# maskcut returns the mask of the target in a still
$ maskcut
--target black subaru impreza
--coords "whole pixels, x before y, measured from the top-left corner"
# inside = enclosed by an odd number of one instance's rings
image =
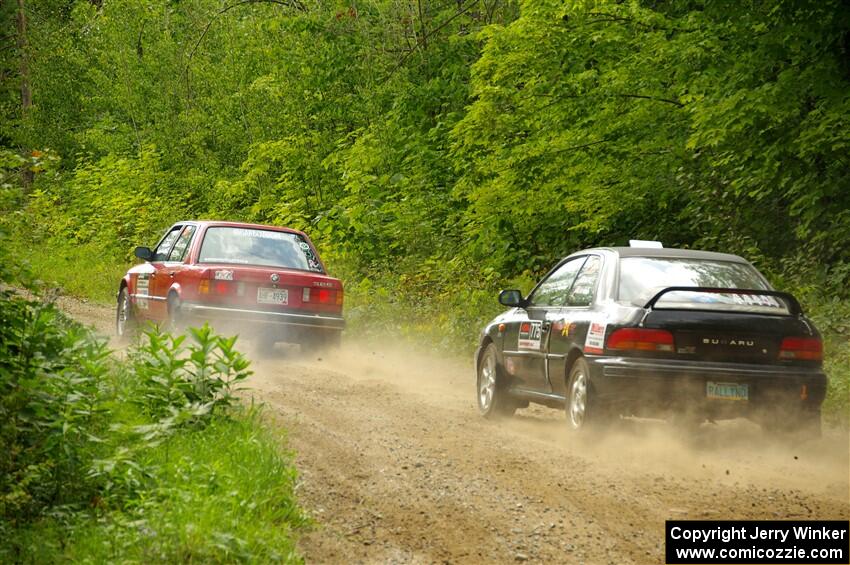
[[[485,417],[505,416],[533,402],[566,409],[567,422],[575,431],[597,426],[620,416],[667,417],[695,426],[705,420],[746,417],[771,430],[820,433],[820,408],[826,390],[821,337],[792,295],[776,291],[750,263],[737,255],[680,249],[664,249],[650,241],[651,247],[620,247],[587,249],[566,257],[524,298],[518,289],[501,291],[498,301],[511,308],[491,321],[483,330],[475,357],[478,408]]]

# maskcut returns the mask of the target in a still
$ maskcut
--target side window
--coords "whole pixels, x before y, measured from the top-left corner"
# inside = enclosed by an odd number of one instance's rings
[[[573,285],[568,295],[566,306],[589,306],[593,301],[595,291],[601,268],[602,262],[600,256],[590,256],[584,264]]]
[[[567,295],[580,268],[585,261],[586,257],[582,256],[570,260],[563,264],[546,279],[540,284],[533,294],[530,301],[530,306],[564,306],[566,301]]]
[[[161,262],[167,260],[168,255],[171,248],[179,234],[182,226],[178,226],[170,230],[157,247],[154,252],[153,262]]]
[[[183,230],[176,242],[168,258],[168,261],[175,262],[179,262],[184,260],[187,251],[190,245],[193,236],[196,230],[196,226],[188,225]]]

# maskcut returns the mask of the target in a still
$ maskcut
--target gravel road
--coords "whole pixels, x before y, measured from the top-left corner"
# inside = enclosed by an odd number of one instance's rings
[[[663,563],[665,519],[850,519],[850,447],[847,430],[827,430],[823,439],[803,447],[768,441],[757,427],[744,421],[703,425],[697,437],[683,437],[664,422],[622,420],[608,436],[585,440],[569,435],[561,411],[531,407],[498,424],[480,419],[475,408],[473,367],[469,359],[455,359],[390,343],[349,343],[340,351],[322,359],[282,349],[272,358],[255,361],[252,396],[268,405],[270,414],[289,431],[282,441],[293,451],[300,474],[299,497],[318,525],[300,539],[300,548],[309,563],[511,563],[522,562],[628,564]],[[112,331],[112,308],[61,298],[60,305],[77,318],[103,332]]]

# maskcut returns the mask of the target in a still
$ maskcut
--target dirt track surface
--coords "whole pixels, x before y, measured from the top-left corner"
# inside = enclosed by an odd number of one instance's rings
[[[755,425],[742,421],[703,426],[697,437],[683,438],[663,422],[622,420],[611,434],[587,441],[568,435],[561,411],[534,407],[520,411],[515,418],[494,424],[476,415],[472,362],[382,344],[350,343],[331,357],[301,356],[285,349],[254,364],[253,393],[288,430],[286,445],[293,450],[300,475],[298,498],[319,526],[301,537],[300,548],[309,563],[456,563],[543,562],[619,564],[663,563],[665,519],[850,519],[850,446],[847,431],[827,430],[823,439],[805,447],[769,442]],[[112,329],[112,309],[63,299],[60,304],[74,316],[104,332]]]

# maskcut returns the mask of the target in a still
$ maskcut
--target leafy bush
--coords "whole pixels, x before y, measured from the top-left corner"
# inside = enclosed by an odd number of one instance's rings
[[[259,409],[241,409],[234,394],[250,373],[248,360],[235,349],[236,339],[214,335],[208,326],[190,329],[189,336],[171,336],[152,329],[144,334],[124,365],[112,362],[104,340],[62,315],[53,304],[26,298],[12,289],[0,290],[0,561],[51,562],[64,559],[87,561],[299,561],[291,538],[293,530],[304,522],[293,496],[295,472],[261,419]],[[1,281],[21,283],[3,270]]]
[[[232,406],[235,401],[234,393],[238,390],[237,385],[252,373],[248,370],[249,361],[235,349],[236,336],[228,338],[215,335],[207,324],[200,328],[189,328],[189,333],[193,339],[189,346],[185,345],[186,335],[175,336],[162,332],[155,327],[144,332],[141,344],[131,356],[132,375],[139,390],[133,401],[142,405],[148,415],[157,419],[176,411],[188,409],[206,415],[206,419],[212,417],[215,411]]]
[[[31,520],[47,508],[86,503],[96,492],[98,486],[85,475],[101,445],[108,420],[105,403],[107,396],[104,379],[109,370],[107,359],[109,352],[103,340],[94,337],[91,332],[63,317],[53,305],[26,299],[8,289],[0,292],[0,519],[14,522]]]
[[[296,474],[288,459],[281,456],[277,434],[267,428],[258,410],[238,411],[232,418],[212,418],[205,427],[184,430],[165,441],[139,451],[135,459],[141,467],[152,471],[154,476],[148,487],[128,500],[120,510],[101,515],[98,521],[87,520],[77,524],[62,554],[70,561],[89,560],[93,562],[124,561],[152,563],[199,562],[300,562],[293,541],[295,530],[307,523],[294,498]],[[51,542],[59,546],[59,539]]]

